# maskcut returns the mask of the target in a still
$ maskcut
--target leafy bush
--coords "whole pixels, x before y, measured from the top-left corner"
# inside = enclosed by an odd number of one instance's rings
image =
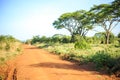
[[[88,61],[93,61],[91,62],[95,63],[96,67],[99,69],[103,68],[103,69],[107,70],[110,74],[114,74],[117,76],[115,77],[120,77],[120,54],[118,54],[118,52],[111,53],[113,52],[109,53],[106,51],[98,51],[100,52],[96,52],[96,53],[92,55],[91,60],[89,57],[90,60]]]
[[[76,42],[74,47],[77,49],[90,49],[90,45],[84,40],[82,40],[77,42]]]
[[[86,37],[86,42],[90,44],[92,44],[94,41],[95,40],[91,37]]]
[[[109,67],[113,66],[114,61],[112,59],[109,53],[108,53],[104,51],[100,51],[98,52],[92,56],[92,60],[90,61],[94,62],[97,68]]]
[[[115,77],[120,77],[120,57],[116,59],[115,58],[115,62],[113,66],[111,67],[110,72],[115,74],[117,76]]]

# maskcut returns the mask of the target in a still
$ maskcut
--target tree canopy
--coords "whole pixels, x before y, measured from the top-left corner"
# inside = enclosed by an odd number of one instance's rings
[[[72,37],[71,41],[74,37],[74,36],[79,34],[81,36],[85,36],[89,30],[93,28],[93,27],[90,21],[91,21],[90,17],[91,19],[90,15],[93,13],[89,12],[88,12],[84,10],[79,10],[81,11],[77,11],[70,13],[66,13],[62,14],[56,21],[55,20],[53,24],[56,29],[60,29],[64,28],[68,30],[72,36]]]
[[[66,29],[69,31],[72,37],[71,36],[71,41],[75,42],[74,41],[75,35],[79,35],[84,37],[87,33],[88,31],[94,29],[92,28],[100,26],[104,29],[106,37],[105,42],[107,44],[109,44],[110,40],[109,42],[110,38],[109,40],[110,36],[110,34],[115,27],[117,26],[120,21],[120,0],[115,0],[109,4],[105,4],[95,5],[88,11],[84,10],[81,10],[73,12],[65,13],[63,14],[55,21],[53,23],[54,28],[59,29],[65,28]]]
[[[119,21],[118,17],[115,16],[117,15],[110,13],[108,13],[109,11],[113,9],[113,7],[112,9],[110,4],[101,4],[99,5],[94,5],[91,9],[91,10],[89,11],[94,13],[93,19],[93,23],[100,26],[105,30],[106,34],[106,44],[109,44],[109,37],[112,30],[118,25]]]

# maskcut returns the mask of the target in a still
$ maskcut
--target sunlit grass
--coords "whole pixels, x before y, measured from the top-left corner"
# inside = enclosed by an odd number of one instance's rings
[[[89,49],[75,49],[74,47],[74,43],[66,43],[68,44],[59,43],[49,44],[43,43],[41,44],[37,44],[38,47],[43,48],[47,50],[52,53],[59,55],[61,55],[59,56],[63,59],[76,61],[80,63],[80,64],[91,62],[95,62],[95,64],[99,67],[104,67],[102,66],[101,65],[104,64],[104,60],[109,62],[108,60],[112,61],[109,59],[115,60],[120,57],[120,47],[116,47],[115,44],[108,44],[110,45],[102,44],[93,44],[89,45],[92,47]],[[110,65],[112,65],[115,63],[109,63],[111,64],[107,63]],[[98,60],[98,62],[95,61]],[[100,63],[100,65],[99,64],[96,63]]]
[[[10,60],[14,58],[16,58],[14,57],[22,52],[22,46],[21,42],[17,40],[11,36],[5,36],[1,35],[0,38],[0,80],[4,80],[7,76],[9,68],[9,66],[7,62],[9,61],[7,60]]]

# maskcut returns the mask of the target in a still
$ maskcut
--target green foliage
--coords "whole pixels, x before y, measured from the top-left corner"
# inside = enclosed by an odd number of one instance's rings
[[[39,43],[70,43],[70,36],[68,36],[60,34],[56,34],[51,37],[41,36],[43,37],[37,36],[35,36],[31,39],[26,41],[26,43],[36,44]]]
[[[110,36],[109,41],[110,44],[115,42],[115,37],[113,33],[110,33],[110,34],[109,38]]]
[[[115,18],[119,18],[120,14],[120,0],[114,0],[111,4],[108,11],[106,12],[109,13],[116,15],[115,16]],[[107,9],[108,9],[108,8],[107,7]]]
[[[119,49],[113,52],[112,50],[108,51],[99,51],[92,55],[90,59],[89,57],[90,60],[88,61],[95,63],[95,64],[97,68],[97,69],[101,69],[102,68],[106,70],[111,74],[119,75],[120,77],[120,72],[119,74],[120,70],[120,53],[119,52],[120,50]]]
[[[0,38],[0,62],[4,62],[7,58],[13,56],[11,55],[15,55],[12,53],[17,53],[21,51],[21,47],[20,46],[21,44],[18,40],[11,36],[7,35],[1,35]],[[19,49],[19,50],[18,51],[18,49]],[[10,54],[7,54],[8,53]]]
[[[115,77],[120,77],[120,57],[118,58],[116,58],[115,61],[114,65],[110,68],[110,73],[113,74],[113,73],[117,76]]]
[[[65,13],[63,14],[55,21],[53,23],[54,28],[59,29],[65,28],[66,29],[70,32],[71,36],[71,42],[74,42],[74,35],[79,34],[81,36],[85,36],[89,30],[93,29],[92,23],[91,20],[92,17],[91,16],[93,13],[85,11],[86,10],[81,10],[77,11],[69,13]]]
[[[100,52],[95,52],[97,53],[93,55],[91,61],[95,63],[97,67],[98,68],[112,66],[113,64],[113,62],[111,57],[110,54],[104,51],[98,51]],[[112,61],[112,65],[111,63]]]
[[[96,6],[95,4],[95,6],[91,8],[90,12],[93,12],[94,13],[93,18],[92,20],[94,25],[96,25],[101,26],[105,31],[106,37],[105,41],[106,39],[105,43],[108,44],[110,43],[110,38],[109,40],[110,34],[113,29],[114,28],[118,25],[119,21],[119,19],[115,17],[117,15],[113,15],[115,14],[109,12],[109,10],[113,9],[112,8],[110,4],[101,4]]]
[[[82,36],[81,39],[77,39],[79,40],[75,43],[74,47],[77,49],[90,49],[90,46]]]
[[[0,57],[0,63],[4,62],[5,60],[5,58],[4,57]]]
[[[14,46],[14,43],[18,41],[19,40],[17,40],[11,36],[7,35],[5,36],[1,35],[0,38],[0,48],[1,50],[6,49],[4,50],[9,51],[11,48],[13,44]]]
[[[107,43],[106,42],[107,37],[105,32],[98,32],[100,33],[95,33],[94,37],[95,41],[93,42],[98,41],[99,41],[99,43],[103,44]],[[109,44],[116,42],[115,41],[115,37],[113,33],[110,33],[109,38]]]
[[[40,41],[40,38],[38,34],[37,36],[33,36],[32,40],[31,41],[30,40],[31,44],[33,44]],[[27,44],[29,40],[27,40],[26,42]]]
[[[85,41],[78,41],[80,42],[76,42],[74,47],[77,49],[90,49],[90,45]]]
[[[87,37],[85,38],[87,43],[92,44],[94,43],[94,41],[93,37]]]

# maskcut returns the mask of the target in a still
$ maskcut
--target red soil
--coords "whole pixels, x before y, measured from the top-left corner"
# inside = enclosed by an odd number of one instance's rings
[[[56,55],[51,54],[48,52],[42,49],[39,49],[33,46],[23,45],[24,49],[23,54],[18,56],[19,57],[16,57],[15,61],[14,70],[12,71],[14,74],[13,76],[9,75],[9,76],[7,80],[14,80],[12,79],[10,78],[14,77],[14,79],[15,80],[16,77],[17,79],[18,80],[113,80],[113,79],[106,75],[99,72],[95,71],[95,69],[93,69],[93,66],[89,64],[90,65],[81,65],[79,66],[73,63],[68,61],[62,60]]]

